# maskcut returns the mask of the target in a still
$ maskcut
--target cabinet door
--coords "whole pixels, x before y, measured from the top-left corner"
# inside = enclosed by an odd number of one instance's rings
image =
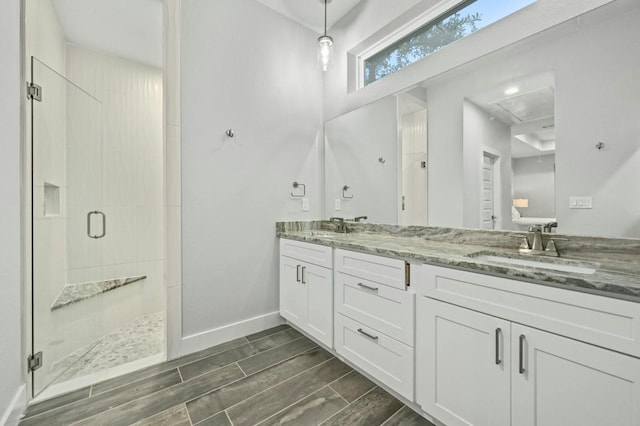
[[[307,312],[307,290],[301,279],[302,266],[302,262],[285,256],[280,256],[280,315],[297,326],[304,328],[306,324]]]
[[[307,291],[307,301],[308,311],[305,330],[322,343],[329,347],[333,347],[333,270],[308,264],[302,264],[303,268],[301,280]]]
[[[416,316],[416,400],[426,412],[448,426],[466,425],[489,426],[510,425],[510,322],[421,296],[417,299]]]
[[[640,426],[640,359],[513,323],[512,328],[512,406],[513,425],[524,426],[536,425],[541,426],[600,426],[605,425],[628,426]],[[520,347],[523,355],[520,362]]]

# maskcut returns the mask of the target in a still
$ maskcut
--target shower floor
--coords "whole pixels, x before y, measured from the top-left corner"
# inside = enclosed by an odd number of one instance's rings
[[[164,312],[159,312],[138,318],[125,326],[112,332],[58,361],[52,366],[52,370],[57,370],[62,372],[52,384],[58,384],[87,376],[163,353],[164,349]]]

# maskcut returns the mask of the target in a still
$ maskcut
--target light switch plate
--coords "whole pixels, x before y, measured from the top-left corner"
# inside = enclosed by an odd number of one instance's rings
[[[302,198],[302,211],[307,212],[305,211],[309,211],[309,199],[307,198]]]
[[[592,202],[592,196],[569,196],[569,209],[593,209]]]
[[[340,211],[341,209],[341,199],[337,198],[338,199],[335,199],[334,207],[335,211]]]

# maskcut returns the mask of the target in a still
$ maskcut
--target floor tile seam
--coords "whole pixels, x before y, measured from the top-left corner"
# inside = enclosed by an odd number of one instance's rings
[[[189,413],[189,411],[186,406],[186,403],[179,404],[182,405],[187,414],[187,419],[188,417],[189,423],[192,426],[194,424]]]
[[[304,370],[292,376],[258,392],[228,407],[221,411],[228,411],[241,404],[261,394],[273,389],[274,387],[278,386],[303,374],[314,368],[318,367],[330,361],[336,357],[332,357],[322,362]],[[220,413],[220,412],[214,413],[210,418]],[[230,420],[230,416],[228,416]]]
[[[262,337],[258,339],[252,340],[251,341],[245,338],[249,343],[253,343],[258,342],[261,340],[266,340],[264,339],[272,338],[277,335],[279,334],[283,334],[289,332],[290,332],[291,329],[286,329]],[[300,333],[301,334],[300,337],[305,337]],[[287,343],[289,342],[284,342]]]
[[[179,368],[176,368],[176,369],[178,372],[181,382],[182,383],[186,382],[185,381]]]
[[[242,368],[237,361],[235,363],[242,373],[243,373],[244,377],[248,377],[248,376],[244,370]]]
[[[87,400],[91,398],[91,390],[90,388],[89,395],[83,398],[65,403],[65,404],[53,407],[50,408],[42,412],[33,415],[27,416],[25,411],[25,416],[24,418],[20,420],[25,420],[34,418],[50,412],[56,410],[60,409],[74,403]],[[46,402],[48,400],[43,400],[42,403]]]
[[[403,410],[405,406],[403,403],[402,406],[395,412],[384,421],[380,426],[384,426],[386,424],[397,414],[402,410]]]
[[[113,410],[120,408],[124,405],[129,404],[134,402],[151,396],[158,392],[167,390],[176,386],[185,385],[188,381],[186,382],[176,383],[176,384],[163,388],[159,389],[156,391],[142,396],[134,399],[129,400],[122,404],[108,408],[108,409],[101,412],[85,418],[77,420],[68,426],[72,426],[84,421],[85,421],[94,417],[100,416]],[[219,386],[193,398],[196,399],[206,394],[214,391],[220,388],[233,383],[244,378],[245,377],[240,378],[235,380],[224,385]],[[175,405],[185,404],[186,408],[186,403],[193,399],[190,399],[186,401],[179,402]]]
[[[329,384],[329,385],[326,386],[328,387],[334,392],[348,405],[350,404],[342,395]]]
[[[337,412],[332,416],[327,419],[326,419],[321,423],[317,426],[321,426],[325,424],[330,420],[344,411],[368,394],[374,390],[379,386],[374,386],[374,387],[366,392],[358,398],[356,399],[351,403],[350,403]]]
[[[285,345],[301,340],[307,338],[304,336],[300,336],[300,337],[293,339],[273,347],[263,351],[259,352],[255,353],[257,354],[250,355],[235,362],[243,361],[260,355],[261,355],[265,354],[280,348]],[[255,341],[254,340],[254,342],[250,342],[251,346]]]
[[[225,367],[234,363],[238,363],[245,360],[264,354],[279,348],[284,345],[303,339],[306,336],[301,336],[297,338],[286,342],[263,351],[260,351],[224,365],[219,367],[215,369],[206,371],[196,376],[190,378],[185,381],[188,381],[201,376]],[[258,339],[258,340],[245,343],[211,355],[176,367],[180,372],[182,378],[182,374],[180,368],[203,360],[237,348],[241,346],[248,345],[254,349],[253,343],[262,339]],[[274,335],[270,335],[265,337],[266,338]]]
[[[289,326],[288,327],[282,330],[280,330],[270,334],[268,334],[257,339],[251,340],[248,339],[248,336],[243,336],[247,341],[251,342],[255,341],[268,337],[272,336],[276,334],[284,332],[289,330],[293,328]],[[274,327],[271,328],[273,328],[280,327],[278,326]],[[283,325],[287,325],[285,324],[280,324]],[[262,330],[265,331],[267,330]],[[256,334],[258,333],[253,333]]]
[[[327,384],[319,389],[316,390],[306,395],[284,408],[279,411],[255,424],[255,426],[259,426],[265,422],[269,420],[291,408],[303,400],[323,390],[324,389],[328,388],[335,393],[341,398],[339,394]],[[347,404],[348,406],[348,401]]]
[[[320,347],[317,345],[311,346],[313,347],[302,349],[302,351],[300,352],[296,352],[291,354],[286,358],[277,361],[275,364],[271,364],[257,370],[248,375],[252,375],[258,373],[267,369],[275,365],[291,359],[302,354],[309,352],[318,348]],[[242,360],[237,361],[239,366],[239,362],[244,361],[244,359]]]
[[[166,373],[174,369],[178,370],[178,366],[174,366],[174,367],[163,370],[162,369],[151,374],[142,376],[142,377],[134,381],[125,383],[115,387],[107,389],[97,394],[93,395],[93,388],[98,384],[101,382],[95,384],[91,386],[92,388],[92,397],[98,397],[112,391],[122,388],[122,387],[130,385],[139,381],[145,380],[158,375]],[[123,377],[129,375],[127,374],[118,377]],[[133,372],[128,374],[134,374],[137,372]]]

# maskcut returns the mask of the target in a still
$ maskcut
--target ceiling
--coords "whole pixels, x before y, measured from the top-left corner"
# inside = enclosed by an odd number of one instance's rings
[[[162,31],[163,9],[162,0],[52,0],[67,42],[106,52],[118,56],[157,67],[162,67]],[[324,8],[322,0],[256,0],[262,4],[320,34],[324,31]],[[356,6],[362,0],[332,0],[327,9],[327,19],[329,28]]]
[[[106,52],[118,56],[157,67],[162,67],[162,41],[163,7],[162,0],[52,0],[55,9],[64,32],[66,40],[71,43]]]
[[[322,0],[256,0],[259,2],[281,14],[311,29],[319,34],[324,33],[324,8]],[[327,27],[330,28],[362,0],[332,0],[327,7]]]
[[[504,84],[467,98],[486,111],[492,120],[496,119],[511,128],[513,137],[511,141],[511,158],[523,158],[551,154],[555,152],[556,137],[555,132],[555,102],[554,75],[549,72],[508,81]],[[509,89],[517,92],[507,95]]]

